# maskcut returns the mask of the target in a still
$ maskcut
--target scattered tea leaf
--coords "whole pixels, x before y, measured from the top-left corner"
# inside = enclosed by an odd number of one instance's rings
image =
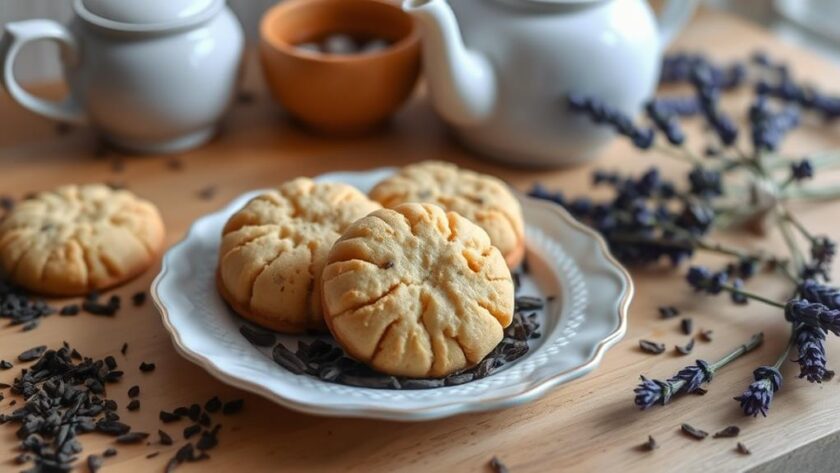
[[[148,438],[149,434],[144,432],[130,432],[125,434],[121,435],[116,438],[116,442],[120,444],[134,444],[139,443],[143,441]]]
[[[661,343],[654,342],[646,340],[640,340],[639,345],[642,351],[652,354],[662,354],[665,350],[665,345]]]
[[[651,451],[658,448],[659,446],[655,439],[651,436],[649,434],[648,440],[640,446],[643,450]]]
[[[173,444],[173,441],[170,435],[165,432],[161,430],[158,430],[159,440],[160,444],[163,445],[168,446]]]
[[[733,426],[729,426],[722,430],[717,432],[713,436],[713,438],[733,438],[738,436],[740,432],[740,428],[737,426],[731,425]]]
[[[692,352],[695,343],[695,339],[691,338],[687,344],[683,346],[677,345],[675,347],[676,351],[680,354],[682,355],[686,355]]]
[[[29,362],[41,357],[47,349],[46,345],[42,345],[27,350],[18,355],[18,360],[22,362]]]
[[[96,455],[89,455],[86,462],[88,469],[91,473],[97,473],[102,466],[103,462],[101,457]]]
[[[195,424],[185,428],[183,432],[184,439],[188,439],[198,433],[202,430],[201,426],[197,424]]]
[[[702,330],[700,333],[701,339],[704,341],[709,342],[713,341],[713,330]]]
[[[745,455],[749,455],[752,453],[751,452],[743,443],[739,442],[737,444],[736,451],[741,454]]]
[[[159,419],[164,423],[169,423],[178,421],[181,419],[180,415],[161,410],[159,414]]]
[[[681,329],[684,335],[691,335],[693,330],[693,322],[691,318],[683,318],[681,321]]]
[[[133,306],[138,307],[142,306],[144,305],[147,298],[147,295],[145,291],[139,291],[141,292],[134,293],[131,297],[132,302]]]
[[[223,405],[222,412],[223,414],[228,415],[233,414],[239,412],[243,408],[244,404],[244,399],[238,399],[234,400],[228,402]]]
[[[658,309],[661,318],[665,319],[669,319],[677,316],[680,312],[676,307],[672,306],[660,306]]]
[[[77,304],[71,304],[63,307],[59,310],[59,315],[66,316],[74,316],[79,314],[81,310],[80,306]]]
[[[209,400],[205,404],[204,409],[210,413],[214,413],[218,411],[222,408],[222,402],[218,396],[215,396]]]
[[[198,197],[202,200],[212,200],[216,195],[218,190],[215,185],[208,185],[198,191]]]
[[[495,456],[491,459],[489,464],[494,473],[509,473],[510,471],[508,468],[498,457]]]
[[[682,432],[691,437],[698,440],[704,440],[708,435],[708,433],[702,430],[696,428],[686,423],[682,423],[681,428]]]

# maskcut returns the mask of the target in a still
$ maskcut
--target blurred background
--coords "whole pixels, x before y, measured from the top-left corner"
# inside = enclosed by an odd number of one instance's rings
[[[708,8],[716,8],[729,11],[747,20],[758,24],[790,42],[805,46],[840,65],[840,30],[837,26],[840,19],[840,0],[705,0],[704,5]],[[0,26],[7,22],[33,18],[51,18],[66,22],[71,16],[72,0],[0,0]],[[21,81],[30,82],[52,81],[60,78],[58,54],[50,54],[56,46],[51,43],[29,45],[15,65]],[[251,42],[256,39],[258,21],[264,10],[276,3],[276,0],[227,0],[229,4],[239,17]]]

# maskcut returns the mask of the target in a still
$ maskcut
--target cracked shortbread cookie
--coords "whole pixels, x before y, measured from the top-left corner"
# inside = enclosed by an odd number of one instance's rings
[[[316,183],[307,178],[298,178],[253,199],[229,219],[224,228],[217,275],[217,285],[223,298],[243,317],[267,328],[288,333],[325,329],[321,310],[320,293],[316,290],[327,253],[333,244],[350,224],[380,207],[352,186],[338,183]]]
[[[520,265],[525,252],[522,211],[519,202],[505,183],[494,177],[459,168],[454,164],[438,161],[426,161],[404,167],[393,176],[381,182],[370,191],[370,197],[388,208],[407,202],[422,202],[435,203],[447,210],[456,212],[482,227],[488,234],[492,243],[501,251],[510,269]]]
[[[0,263],[3,271],[12,282],[38,293],[67,296],[80,295],[118,285],[145,271],[154,263],[160,254],[164,238],[164,226],[156,206],[126,190],[116,190],[101,184],[63,186],[51,191],[42,192],[20,203],[0,224]]]
[[[503,339],[503,329],[511,323],[514,307],[514,289],[511,274],[500,251],[492,245],[486,232],[462,216],[432,204],[409,203],[377,211],[351,225],[330,251],[322,277],[322,293],[325,318],[332,334],[350,355],[384,373],[413,377],[441,377],[478,363]]]

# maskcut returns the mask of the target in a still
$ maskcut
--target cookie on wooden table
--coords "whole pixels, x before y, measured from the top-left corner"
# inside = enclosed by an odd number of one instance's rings
[[[384,373],[413,377],[440,377],[479,363],[502,339],[504,328],[511,323],[514,307],[514,287],[510,272],[502,255],[482,228],[454,212],[447,212],[437,205],[410,203],[379,210],[351,225],[330,251],[322,277],[322,293],[325,318],[332,334],[351,356]]]
[[[525,251],[523,218],[520,204],[506,184],[495,177],[459,168],[454,164],[437,161],[426,161],[404,167],[393,176],[376,185],[370,192],[370,197],[388,208],[407,202],[426,202],[438,204],[445,209],[457,212],[482,227],[488,234],[492,242],[502,253],[511,270],[521,263]]]
[[[36,292],[51,295],[81,295],[121,284],[147,270],[160,256],[164,239],[164,225],[157,208],[151,203],[125,190],[116,190],[101,184],[67,185],[51,191],[42,192],[18,204],[0,223],[0,266],[7,277],[14,283]]]
[[[265,327],[278,331],[291,333],[309,330],[324,330],[318,282],[327,253],[333,244],[350,224],[381,206],[351,186],[338,183],[317,183],[307,178],[298,178],[253,199],[229,219],[224,228],[217,277],[219,292],[232,308],[245,318]]]

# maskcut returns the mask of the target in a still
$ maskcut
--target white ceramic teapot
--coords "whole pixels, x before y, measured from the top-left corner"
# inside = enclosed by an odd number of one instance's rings
[[[2,67],[0,79],[12,97],[21,105],[32,111],[56,120],[93,126],[107,141],[121,148],[138,152],[176,152],[199,145],[211,137],[234,95],[243,51],[244,39],[240,24],[223,0],[74,0],[74,19],[67,28],[51,20],[31,20],[7,24],[0,48]],[[31,95],[16,82],[13,70],[15,58],[25,43],[45,39],[59,42],[70,96],[62,102],[53,102]]]
[[[658,79],[662,51],[692,15],[697,0],[670,0],[665,6],[659,26],[650,7],[644,0],[454,0],[449,4],[444,0],[405,0],[402,8],[419,20],[423,37],[424,71],[436,110],[453,128],[466,145],[484,154],[512,164],[536,166],[554,166],[577,163],[590,159],[611,134],[568,112],[566,96],[571,91],[598,96],[634,116],[653,92]]]

